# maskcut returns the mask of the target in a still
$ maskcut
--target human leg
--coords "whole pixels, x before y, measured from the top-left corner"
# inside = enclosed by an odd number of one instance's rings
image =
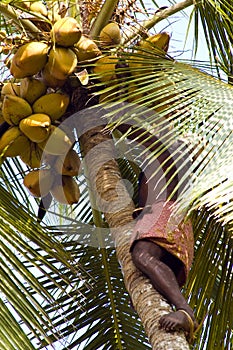
[[[195,329],[196,323],[193,312],[191,308],[182,294],[173,269],[166,263],[164,261],[168,262],[170,254],[166,252],[166,250],[152,242],[148,240],[137,240],[132,247],[132,258],[135,266],[149,278],[154,288],[162,295],[175,307],[177,311],[164,316],[160,320],[160,326],[168,331],[183,329],[188,332],[190,332],[192,327],[192,322]],[[177,270],[179,262],[174,259],[172,262],[175,270]]]

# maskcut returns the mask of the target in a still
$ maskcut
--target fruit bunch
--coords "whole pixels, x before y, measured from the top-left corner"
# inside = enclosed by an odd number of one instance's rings
[[[72,149],[73,143],[66,133],[60,128],[53,124],[65,113],[69,103],[69,96],[61,92],[54,92],[46,93],[47,88],[43,81],[34,77],[25,77],[18,83],[5,83],[2,88],[1,93],[2,106],[1,111],[3,121],[9,125],[9,128],[5,131],[0,139],[0,152],[3,158],[19,156],[24,163],[34,170],[26,175],[24,181],[25,186],[29,189],[30,193],[36,197],[44,197],[50,190],[55,199],[63,203],[70,204],[77,202],[79,198],[79,189],[73,177],[78,175],[80,160],[78,154]],[[67,190],[70,185],[72,190]],[[60,184],[58,179],[62,179]]]
[[[76,19],[60,14],[54,7],[53,2],[45,2],[51,5],[49,9],[41,1],[23,3],[27,10],[34,13],[41,19],[48,18],[51,24],[43,40],[37,40],[31,41],[27,39],[22,43],[11,45],[13,56],[8,61],[8,66],[13,79],[3,84],[1,89],[0,108],[0,122],[7,126],[5,131],[0,138],[0,154],[3,160],[7,157],[19,157],[32,170],[24,177],[24,184],[32,195],[36,197],[44,197],[50,192],[57,201],[67,204],[72,204],[78,202],[80,195],[80,191],[75,179],[79,172],[80,162],[79,156],[73,148],[72,138],[58,126],[61,118],[67,111],[71,98],[62,90],[65,83],[76,68],[78,63],[90,60],[97,60],[102,53],[100,50],[120,44],[120,30],[117,24],[110,23],[100,33],[98,45],[92,40],[84,36]],[[0,39],[6,47],[7,38],[6,34],[2,33]],[[105,64],[100,61],[100,71],[106,70]]]
[[[55,88],[61,87],[66,83],[67,79],[74,71],[77,66],[78,62],[83,62],[89,60],[97,59],[102,53],[101,49],[103,49],[118,45],[120,42],[120,27],[115,23],[110,23],[103,28],[99,36],[99,46],[91,39],[83,35],[76,19],[69,17],[65,17],[56,21],[51,28],[49,35],[49,41],[30,41],[20,46],[15,53],[10,63],[10,71],[14,78],[19,79],[40,74],[45,84],[50,87]],[[102,62],[100,57],[99,70],[103,71],[106,70],[105,61]]]
[[[49,34],[49,39],[47,42],[39,41],[33,41],[25,43],[18,48],[11,61],[10,67],[10,71],[14,78],[19,79],[40,74],[45,84],[53,88],[57,88],[63,86],[70,74],[72,74],[77,65],[78,60],[76,54],[73,49],[73,45],[78,42],[81,37],[81,30],[76,20],[71,17],[66,17],[58,20],[52,27]]]
[[[55,16],[56,13],[50,18],[46,6],[39,1],[31,3],[23,2],[29,11],[33,11],[35,14],[51,20],[52,26],[47,27],[44,33],[43,40],[28,41],[28,39],[24,37],[25,43],[22,44],[23,38],[18,42],[19,46],[16,52],[17,42],[7,36],[5,32],[0,32],[0,37],[1,47],[5,50],[15,52],[11,60],[7,59],[11,74],[16,79],[20,79],[36,75],[39,75],[47,86],[55,89],[63,86],[69,76],[73,73],[76,68],[78,63],[93,60],[97,60],[102,54],[102,50],[111,48],[119,44],[121,39],[120,29],[117,23],[109,23],[102,29],[98,38],[97,43],[86,36],[82,34],[81,28],[75,18],[67,16],[68,17]],[[105,71],[114,70],[115,67],[106,65],[107,61],[100,58],[97,64],[96,74],[100,73],[103,77]],[[107,74],[107,80],[111,80],[111,75]],[[5,45],[10,41],[11,45]],[[46,24],[49,25],[47,20]]]
[[[80,190],[78,185],[74,178],[79,174],[80,163],[80,159],[78,155],[75,150],[70,148],[66,154],[60,155],[55,155],[47,154],[46,163],[50,166],[45,168],[39,169],[35,169],[28,173],[24,178],[24,184],[32,195],[35,197],[44,197],[50,192],[55,200],[63,204],[73,204],[78,202],[80,197]]]

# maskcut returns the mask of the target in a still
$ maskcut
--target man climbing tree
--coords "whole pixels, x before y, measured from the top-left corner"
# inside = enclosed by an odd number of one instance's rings
[[[144,166],[139,178],[138,201],[138,206],[133,215],[136,220],[136,222],[131,240],[131,252],[133,261],[137,268],[149,278],[153,286],[160,294],[164,296],[171,305],[175,307],[175,311],[164,316],[159,320],[160,326],[167,331],[184,330],[189,341],[192,341],[193,333],[197,326],[193,311],[179,289],[185,284],[189,270],[191,266],[193,258],[193,246],[194,244],[192,226],[190,221],[185,222],[181,219],[172,216],[172,208],[178,196],[178,191],[177,186],[179,174],[177,173],[176,162],[171,154],[180,147],[186,147],[179,142],[174,143],[171,148],[167,149],[159,139],[142,129],[134,129],[126,135],[129,139],[136,140],[152,152],[160,149],[160,152],[156,160]],[[121,125],[118,129],[123,133],[129,130],[131,126]],[[182,157],[179,162],[185,161]]]

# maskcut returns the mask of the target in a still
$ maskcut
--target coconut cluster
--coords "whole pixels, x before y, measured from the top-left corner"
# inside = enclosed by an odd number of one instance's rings
[[[1,93],[1,104],[2,102],[1,115],[2,121],[10,125],[0,138],[0,151],[2,158],[19,156],[22,161],[32,169],[24,178],[24,184],[34,197],[44,197],[50,192],[57,201],[66,204],[72,204],[78,202],[80,195],[79,187],[74,178],[79,174],[80,160],[79,156],[73,148],[73,140],[67,133],[54,124],[64,115],[69,104],[69,96],[61,92],[51,92],[47,93],[47,87],[42,80],[34,77],[25,77],[18,83],[5,83],[2,88]],[[73,191],[67,190],[70,185]]]
[[[20,43],[10,62],[9,67],[13,80],[3,84],[1,91],[1,99],[0,103],[1,109],[0,118],[1,122],[7,123],[8,127],[0,139],[0,152],[2,159],[19,156],[22,161],[32,170],[24,177],[24,184],[32,195],[36,197],[44,197],[50,192],[57,201],[66,204],[72,204],[78,202],[80,195],[80,190],[75,178],[79,173],[80,159],[77,153],[73,148],[74,141],[57,125],[66,112],[70,102],[70,98],[62,89],[69,76],[73,73],[77,66],[78,62],[83,62],[91,60],[97,60],[102,54],[102,49],[118,45],[120,41],[120,30],[117,24],[109,23],[101,32],[99,38],[99,44],[83,35],[80,27],[75,18],[59,16],[53,7],[49,9],[39,1],[31,3],[23,2],[28,10],[50,19],[52,26],[49,31],[49,36],[48,40]],[[3,32],[0,38],[4,45],[7,37]]]

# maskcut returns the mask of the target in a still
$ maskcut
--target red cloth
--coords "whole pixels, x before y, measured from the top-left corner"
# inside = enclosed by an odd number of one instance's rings
[[[194,241],[191,220],[184,221],[182,217],[175,216],[172,212],[172,207],[175,203],[170,201],[166,202],[162,201],[153,204],[151,207],[151,212],[146,212],[140,219],[140,215],[136,221],[136,222],[131,239],[131,246],[136,240],[147,239],[154,242],[179,259],[183,264],[183,268],[177,277],[179,285],[181,286],[185,283],[193,260],[194,250]]]

